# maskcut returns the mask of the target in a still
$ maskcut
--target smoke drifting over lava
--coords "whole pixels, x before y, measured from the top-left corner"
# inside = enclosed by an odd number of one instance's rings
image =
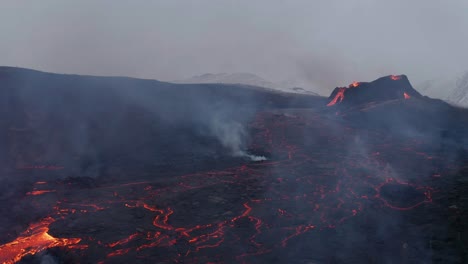
[[[230,121],[228,116],[226,116],[222,119],[217,113],[213,119],[212,118],[209,126],[209,130],[220,142],[234,157],[244,157],[249,159],[253,161],[262,161],[266,160],[266,157],[253,155],[246,152],[246,147],[247,149],[248,136],[246,127],[242,123]]]
[[[451,234],[451,226],[445,216],[447,191],[467,167],[468,111],[419,95],[404,75],[385,76],[372,82],[357,81],[346,87],[335,89],[329,98],[283,93],[242,85],[199,84],[181,85],[139,79],[59,75],[14,68],[1,68],[2,98],[11,111],[1,111],[5,147],[0,151],[4,171],[2,199],[2,212],[12,216],[2,219],[1,230],[0,261],[34,263],[40,258],[65,262],[128,262],[136,259],[182,263],[218,262],[269,263],[303,263],[313,261],[320,263],[371,263],[383,259],[390,263],[411,263],[415,260],[431,261],[463,258],[462,251],[452,252],[452,244],[440,244],[438,249],[428,247],[429,241],[441,241]]]
[[[219,263],[295,263],[299,264],[396,263],[468,263],[468,110],[425,96],[429,93],[460,105],[468,102],[468,73],[448,80],[412,87],[427,80],[440,80],[468,69],[467,1],[366,1],[358,0],[336,1],[207,0],[187,1],[41,1],[2,1],[0,11],[0,60],[3,64],[37,69],[42,71],[0,65],[0,263],[36,264],[41,263]]]

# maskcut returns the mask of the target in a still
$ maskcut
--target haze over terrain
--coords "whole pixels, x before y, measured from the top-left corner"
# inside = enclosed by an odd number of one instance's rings
[[[468,2],[459,0],[449,1],[366,1],[362,0],[314,2],[308,1],[224,1],[206,0],[189,2],[183,1],[127,1],[117,0],[110,2],[85,1],[71,2],[45,0],[37,2],[2,1],[0,11],[0,31],[4,37],[0,43],[0,60],[2,65],[24,67],[53,72],[98,75],[113,75],[147,78],[167,81],[183,79],[207,73],[226,73],[245,72],[255,74],[275,83],[284,80],[295,80],[306,85],[305,89],[327,94],[336,86],[346,85],[355,80],[372,80],[380,76],[405,73],[416,87],[428,80],[451,78],[468,70],[467,37],[468,18],[465,14],[468,7]],[[436,91],[443,96],[445,92]]]
[[[442,263],[468,263],[468,109],[454,105],[468,106],[467,1],[375,1],[353,0],[347,1],[213,0],[185,1],[43,1],[37,2],[0,1],[0,241],[0,263],[300,263]]]
[[[22,68],[0,67],[0,121],[0,167],[2,171],[0,181],[0,238],[0,263],[129,263],[136,260],[140,263],[338,263],[403,263],[463,263],[467,260],[468,217],[465,199],[468,192],[468,111],[422,95],[414,89],[406,75],[387,75],[370,82],[355,82],[348,87],[336,88],[329,97],[280,92],[255,86],[232,84],[179,84],[123,77],[103,77],[48,73]]]

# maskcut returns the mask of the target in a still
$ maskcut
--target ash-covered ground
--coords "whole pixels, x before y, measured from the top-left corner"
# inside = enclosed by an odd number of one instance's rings
[[[339,88],[328,98],[278,93],[258,88],[232,85],[177,85],[144,80],[46,74],[22,69],[2,68],[0,72],[2,99],[2,180],[0,243],[0,261],[7,263],[357,263],[464,263],[468,262],[467,200],[468,180],[468,111],[420,95],[413,90],[406,78],[384,77],[377,82],[352,86],[336,99]],[[379,96],[360,96],[359,91],[370,90]]]

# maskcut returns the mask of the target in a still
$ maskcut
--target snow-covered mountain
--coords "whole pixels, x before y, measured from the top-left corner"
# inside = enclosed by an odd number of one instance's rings
[[[443,78],[428,80],[425,81],[414,86],[422,94],[434,98],[445,100],[450,96],[455,88],[456,78],[452,77],[453,78]]]
[[[455,88],[447,99],[451,102],[457,105],[459,105],[464,107],[468,107],[468,72],[466,72],[457,79],[455,86]]]
[[[299,85],[297,81],[289,80],[275,83],[267,80],[261,77],[251,73],[208,73],[201,75],[193,76],[189,78],[178,80],[172,81],[175,83],[215,83],[238,84],[243,84],[262,87],[288,92],[306,94],[315,95],[319,95],[315,92],[299,87],[303,85]]]
[[[459,106],[468,107],[468,72],[452,77],[442,78],[430,80],[425,81],[415,86],[416,89],[424,95],[434,98],[442,99],[451,103]]]

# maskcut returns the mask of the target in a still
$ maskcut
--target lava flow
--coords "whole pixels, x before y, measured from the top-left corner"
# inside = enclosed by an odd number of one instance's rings
[[[6,264],[18,262],[20,260],[25,256],[29,255],[33,255],[48,248],[71,246],[79,243],[82,239],[78,238],[73,238],[69,239],[63,238],[57,238],[53,237],[48,234],[49,229],[49,225],[55,221],[52,217],[47,217],[41,221],[33,224],[15,240],[9,243],[0,246],[0,262]]]
[[[412,96],[408,95],[405,91],[404,94],[403,94],[405,99],[410,99],[411,97]]]
[[[338,88],[338,90],[335,96],[332,101],[331,101],[326,105],[328,106],[332,106],[336,104],[337,102],[341,102],[343,101],[345,96],[344,95],[346,88]]]
[[[39,181],[35,184],[46,190],[58,190],[52,195],[26,196],[24,200],[53,211],[44,221],[32,225],[14,241],[0,246],[0,263],[17,263],[22,257],[56,247],[65,252],[72,252],[84,263],[125,263],[137,259],[165,263],[265,263],[284,252],[307,246],[314,254],[324,255],[325,263],[332,261],[336,251],[345,248],[345,242],[339,234],[357,222],[365,230],[383,225],[392,214],[397,216],[415,210],[423,211],[425,207],[431,205],[435,189],[428,184],[419,168],[423,167],[430,171],[444,171],[441,157],[424,151],[421,142],[396,138],[375,131],[365,132],[370,139],[362,152],[363,146],[351,147],[363,133],[358,126],[352,127],[304,110],[299,110],[288,114],[265,112],[258,115],[250,127],[254,132],[251,149],[269,153],[273,156],[269,161],[248,163],[215,171],[207,171],[173,177],[102,185],[87,189],[71,188],[64,182]],[[365,233],[370,244],[363,245],[364,249],[379,239]],[[58,199],[50,209],[50,201],[54,196]],[[287,259],[292,263],[303,263],[298,259]],[[396,173],[389,164],[404,171]],[[303,135],[313,135],[314,140],[309,140]],[[335,102],[344,95],[338,93]]]
[[[26,195],[40,195],[48,193],[55,192],[55,190],[33,190],[35,191],[27,192]]]

